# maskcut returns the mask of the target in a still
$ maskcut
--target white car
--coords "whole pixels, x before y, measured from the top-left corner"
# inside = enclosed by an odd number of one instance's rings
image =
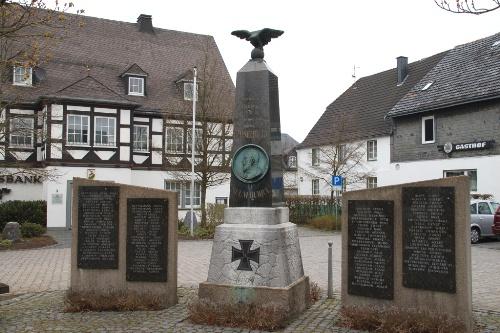
[[[493,229],[495,213],[500,213],[500,203],[490,200],[472,200],[470,205],[471,221],[471,243],[476,244],[483,237],[495,236]]]

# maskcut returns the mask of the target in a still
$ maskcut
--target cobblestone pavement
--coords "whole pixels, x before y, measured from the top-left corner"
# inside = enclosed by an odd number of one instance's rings
[[[10,300],[0,302],[0,331],[6,333],[39,332],[160,332],[251,332],[248,330],[196,325],[189,322],[186,303],[195,297],[196,289],[178,288],[179,304],[162,311],[102,312],[64,313],[63,308],[64,291],[53,291],[30,294],[26,294]],[[292,321],[282,332],[360,332],[337,327],[339,305],[338,296],[334,299],[330,300],[323,298],[315,304],[298,318]],[[475,312],[474,314],[479,328],[478,333],[492,333],[500,331],[500,312]]]
[[[64,290],[68,288],[70,275],[70,246],[71,242],[70,233],[58,231],[52,234],[59,240],[60,244],[45,248],[33,250],[5,251],[0,251],[0,281],[6,283],[10,286],[13,293],[25,293],[56,290]],[[500,240],[488,240],[472,247],[473,305],[475,309],[500,311],[500,284],[498,280],[500,273]],[[334,290],[340,292],[340,265],[341,261],[340,252],[340,234],[299,228],[300,241],[305,273],[324,290],[327,286],[327,244],[330,239],[334,241],[334,250],[333,261],[334,270],[333,278]],[[211,241],[180,241],[178,245],[179,252],[178,269],[178,282],[180,286],[189,287],[197,287],[199,283],[206,279],[211,251]]]

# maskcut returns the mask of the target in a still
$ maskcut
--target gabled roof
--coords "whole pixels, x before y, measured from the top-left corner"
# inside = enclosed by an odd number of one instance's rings
[[[350,142],[380,136],[385,136],[391,134],[391,122],[384,117],[402,97],[417,83],[442,59],[446,52],[408,64],[408,76],[401,85],[397,85],[397,69],[395,68],[359,79],[347,90],[327,107],[325,111],[301,144],[297,148],[315,147],[332,144]]]
[[[125,100],[137,103],[139,111],[150,111],[181,115],[189,110],[191,103],[184,101],[183,94],[175,82],[180,74],[184,73],[196,66],[201,69],[208,56],[215,74],[213,80],[234,98],[234,85],[213,37],[212,36],[155,28],[155,33],[140,32],[137,23],[122,22],[79,15],[66,14],[68,27],[63,30],[53,28],[55,35],[59,36],[50,48],[50,61],[39,64],[47,76],[32,87],[10,86],[3,90],[3,98],[24,103],[36,103],[43,96],[54,96],[83,77],[90,76]],[[127,96],[126,81],[121,76],[128,69],[137,74],[147,72],[146,89],[146,96]],[[89,101],[101,99],[103,92],[87,86],[82,81],[83,86],[74,86],[84,89],[81,93],[73,89],[72,94],[83,95]]]
[[[387,116],[394,117],[423,112],[500,97],[500,43],[493,45],[500,40],[500,33],[469,43],[457,46],[448,52],[444,58],[430,71],[424,77],[419,84],[415,85],[389,112]],[[427,89],[423,90],[425,85],[432,83]]]
[[[131,66],[120,75],[123,77],[127,75],[148,76],[148,75],[141,67],[136,64],[134,64]]]

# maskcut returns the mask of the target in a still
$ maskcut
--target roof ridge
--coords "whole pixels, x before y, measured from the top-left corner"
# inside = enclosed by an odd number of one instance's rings
[[[79,14],[66,12],[60,12],[65,15],[69,15],[73,17],[91,19],[105,21],[115,23],[119,23],[129,25],[135,25],[138,23],[134,22],[130,22],[105,18],[95,16],[87,15],[86,11],[82,14]],[[166,32],[171,32],[187,34],[196,36],[213,37],[212,35],[197,33],[189,32],[178,30],[168,29],[155,26],[153,26],[154,29]]]

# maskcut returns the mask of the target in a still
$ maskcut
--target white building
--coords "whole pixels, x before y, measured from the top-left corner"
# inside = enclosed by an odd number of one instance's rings
[[[330,194],[331,173],[322,151],[346,145],[359,145],[363,147],[365,159],[358,167],[344,174],[347,181],[347,190],[404,183],[467,174],[471,180],[471,193],[491,194],[500,199],[500,182],[496,181],[496,171],[500,169],[500,114],[500,33],[480,40],[455,47],[451,50],[408,64],[406,57],[398,57],[396,68],[359,79],[354,84],[329,106],[303,142],[298,146],[299,194]],[[350,180],[356,172],[365,173],[365,181],[354,184]]]
[[[232,143],[231,104],[218,105],[218,113],[213,112],[203,105],[203,97],[210,93],[203,83],[217,82],[218,94],[234,102],[234,86],[213,38],[209,36],[167,30],[153,27],[150,15],[140,15],[136,24],[65,14],[68,18],[68,27],[61,31],[63,38],[54,45],[50,61],[31,67],[21,63],[13,68],[9,82],[2,82],[3,100],[8,104],[2,112],[2,119],[7,130],[0,143],[0,157],[2,168],[0,187],[4,188],[2,200],[47,200],[48,227],[70,227],[71,186],[73,177],[78,177],[179,191],[179,216],[183,216],[190,205],[190,188],[185,178],[190,170],[193,85],[192,66],[204,69],[205,76],[198,76],[199,120],[196,124],[197,137],[195,167],[200,170],[202,157],[206,156],[215,162],[208,164],[213,172],[228,174],[229,155]],[[206,202],[227,203],[229,194],[229,179],[225,182],[209,188],[206,195]],[[26,168],[51,171],[52,179],[43,179],[27,172],[15,173]],[[202,200],[199,181],[194,190],[194,206],[199,207]]]

